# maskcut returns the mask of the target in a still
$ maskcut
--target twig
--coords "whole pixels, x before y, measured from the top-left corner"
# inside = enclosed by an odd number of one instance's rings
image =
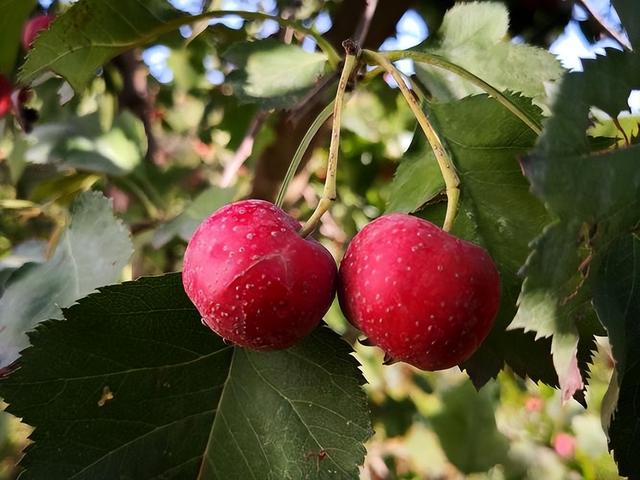
[[[238,171],[251,154],[253,150],[254,141],[268,115],[266,111],[261,111],[256,114],[249,126],[248,130],[231,160],[225,168],[219,185],[224,188],[229,187]]]
[[[327,163],[327,173],[323,193],[317,206],[311,217],[307,221],[300,232],[301,237],[306,237],[315,230],[321,217],[329,208],[336,198],[336,184],[337,166],[340,138],[341,119],[345,93],[350,77],[357,65],[359,53],[359,46],[354,42],[350,40],[346,40],[343,44],[346,52],[346,56],[335,99],[333,115],[333,125],[328,159]]]
[[[577,0],[601,28],[607,34],[616,41],[623,47],[631,51],[634,50],[633,49],[629,41],[622,33],[618,31],[606,21],[602,15],[586,0]]]
[[[386,57],[376,52],[368,50],[363,50],[363,56],[373,63],[382,67],[392,76],[426,136],[428,141],[431,146],[445,183],[447,198],[447,208],[443,228],[444,231],[450,231],[453,225],[458,205],[460,191],[459,186],[460,182],[457,174],[437,133],[427,118],[414,94],[407,86],[401,74]]]
[[[366,4],[366,7],[361,17],[358,25],[354,34],[354,38],[355,42],[359,45],[363,45],[368,34],[374,14],[378,4],[378,0],[365,0]]]
[[[147,139],[148,146],[147,151],[146,158],[155,164],[160,164],[162,155],[161,149],[153,131],[152,110],[153,112],[152,101],[149,97],[147,78],[148,74],[142,64],[137,51],[131,50],[113,59],[113,63],[122,76],[123,86],[119,96],[119,102],[121,106],[129,109],[142,121]]]

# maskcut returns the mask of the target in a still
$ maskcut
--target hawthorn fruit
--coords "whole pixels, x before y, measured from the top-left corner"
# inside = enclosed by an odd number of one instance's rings
[[[256,350],[270,350],[287,348],[299,341],[317,327],[333,300],[337,281],[337,267],[331,254],[316,240],[303,238],[298,234],[300,223],[270,202],[258,200],[245,200],[228,205],[216,211],[197,228],[186,249],[182,277],[185,291],[202,316],[203,322],[228,342]]]
[[[350,243],[340,267],[338,294],[341,307],[348,320],[386,353],[388,360],[403,361],[424,370],[440,370],[460,364],[474,353],[490,331],[499,307],[500,295],[499,274],[492,259],[484,249],[445,232],[430,222],[405,214],[389,214],[376,219],[359,232]]]
[[[2,117],[10,112],[12,107],[12,103],[11,96],[13,89],[12,84],[6,76],[0,74],[0,117]]]
[[[29,19],[25,24],[22,33],[22,45],[25,51],[30,49],[38,34],[43,30],[48,28],[55,18],[55,15],[45,14],[40,14]]]

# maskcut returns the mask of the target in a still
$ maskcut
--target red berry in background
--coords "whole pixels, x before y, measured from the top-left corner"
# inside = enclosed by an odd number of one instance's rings
[[[270,202],[258,200],[245,200],[228,205],[215,212],[200,225],[189,242],[184,256],[183,283],[186,292],[202,316],[204,323],[226,340],[238,345],[258,350],[282,349],[293,345],[311,332],[320,322],[334,298],[337,278],[337,267],[331,254],[316,240],[302,238],[298,233],[300,223]]]
[[[0,118],[10,112],[12,105],[11,95],[13,90],[13,87],[11,83],[4,75],[0,74]]]
[[[350,243],[340,267],[338,293],[341,307],[347,319],[364,333],[392,359],[400,360],[425,370],[439,370],[454,366],[469,358],[487,336],[492,326],[499,306],[500,288],[499,274],[494,263],[486,251],[478,246],[453,236],[427,221],[406,214],[391,214],[380,217],[361,230]]]
[[[25,23],[22,34],[22,43],[24,50],[29,50],[35,39],[40,32],[48,28],[51,23],[55,19],[55,15],[42,14],[33,17]]]

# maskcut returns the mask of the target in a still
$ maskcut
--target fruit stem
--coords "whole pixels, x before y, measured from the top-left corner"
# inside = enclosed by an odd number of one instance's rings
[[[525,110],[522,109],[508,97],[491,85],[471,72],[460,66],[447,60],[441,56],[424,52],[410,51],[388,51],[383,54],[385,58],[391,61],[402,59],[410,59],[422,63],[438,67],[449,71],[470,82],[494,98],[530,128],[536,135],[540,135],[542,130],[540,123]]]
[[[336,186],[337,167],[340,138],[341,118],[344,101],[344,97],[350,77],[356,67],[360,49],[356,42],[349,40],[345,40],[343,44],[346,54],[340,79],[338,84],[337,91],[333,107],[333,117],[331,138],[325,183],[323,193],[316,209],[300,231],[301,237],[306,237],[315,230],[323,214],[328,211],[331,205],[335,200],[337,195]]]
[[[443,226],[443,230],[448,232],[452,228],[457,210],[459,198],[459,189],[460,181],[453,165],[437,133],[427,118],[422,109],[419,102],[411,91],[407,86],[401,74],[389,60],[384,56],[376,52],[368,50],[363,50],[363,56],[373,63],[380,66],[392,76],[421,127],[433,151],[445,183],[447,199],[447,208]]]
[[[332,115],[334,107],[334,101],[332,100],[317,116],[305,134],[295,153],[286,173],[281,186],[275,203],[278,207],[282,207],[287,189],[299,166],[303,157],[307,150],[312,140],[322,126]]]

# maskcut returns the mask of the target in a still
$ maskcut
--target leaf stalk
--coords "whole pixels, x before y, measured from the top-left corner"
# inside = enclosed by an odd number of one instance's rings
[[[372,63],[378,65],[391,75],[397,84],[409,107],[412,111],[431,146],[445,183],[447,199],[447,208],[444,222],[442,227],[444,231],[450,231],[453,225],[458,206],[460,190],[459,189],[460,181],[453,164],[448,155],[436,131],[424,113],[419,102],[407,86],[401,74],[386,56],[376,52],[368,50],[363,50],[363,57]]]
[[[300,232],[301,236],[306,237],[315,230],[322,216],[330,207],[335,200],[337,195],[336,183],[340,136],[342,110],[344,103],[344,98],[349,80],[358,63],[359,47],[356,43],[350,40],[346,40],[343,44],[346,54],[340,79],[338,84],[337,91],[333,107],[333,117],[331,139],[328,159],[327,164],[327,172],[322,196],[315,210],[311,216],[307,221]]]

